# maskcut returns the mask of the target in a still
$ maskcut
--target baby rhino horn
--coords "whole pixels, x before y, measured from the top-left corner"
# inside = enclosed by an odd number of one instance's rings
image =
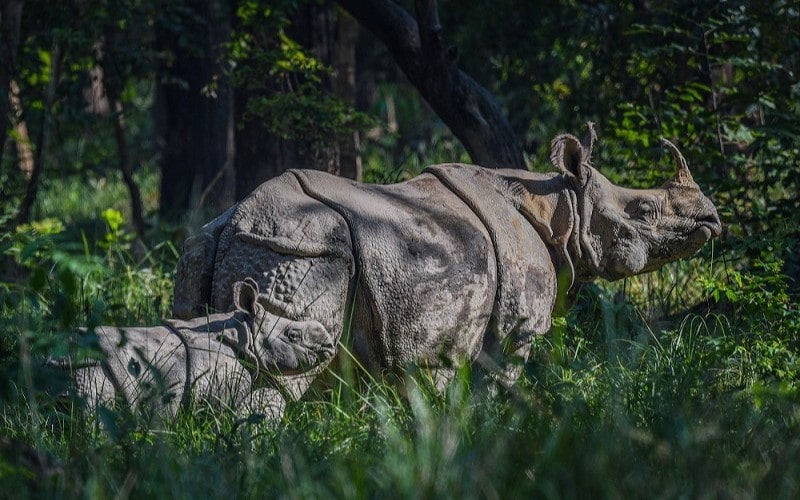
[[[693,179],[688,167],[686,160],[680,151],[675,145],[665,138],[661,138],[662,144],[671,152],[675,162],[676,168],[676,172],[673,180],[678,184],[689,184],[693,183]]]

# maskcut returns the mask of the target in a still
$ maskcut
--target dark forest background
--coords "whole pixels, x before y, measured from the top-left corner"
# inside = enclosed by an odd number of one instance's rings
[[[371,496],[382,491],[398,496],[501,497],[512,495],[644,497],[797,497],[800,457],[800,5],[797,0],[547,0],[338,0],[0,0],[0,485],[58,496],[265,496]],[[184,239],[261,183],[289,168],[313,168],[368,182],[387,183],[411,178],[431,163],[462,161],[486,166],[549,170],[549,142],[558,133],[584,134],[586,121],[596,122],[600,138],[593,163],[616,184],[648,188],[671,176],[671,162],[657,140],[664,136],[680,146],[700,187],[714,200],[725,227],[723,235],[694,257],[641,277],[579,287],[568,311],[557,311],[552,332],[538,341],[517,394],[488,404],[461,379],[444,395],[422,391],[403,395],[375,380],[368,391],[349,379],[319,390],[317,404],[290,406],[284,427],[269,429],[203,408],[194,408],[163,434],[112,411],[93,416],[59,414],[40,388],[52,382],[36,365],[47,354],[62,352],[77,327],[104,324],[155,324],[169,315],[175,263]]]
[[[72,177],[95,181],[119,172],[131,196],[125,218],[141,237],[160,222],[181,222],[194,210],[215,215],[264,181],[289,168],[315,168],[366,181],[388,181],[414,174],[413,161],[466,160],[485,166],[545,169],[548,141],[558,132],[582,133],[585,121],[596,121],[605,145],[597,164],[634,182],[647,183],[660,176],[658,137],[675,139],[731,221],[750,225],[769,211],[770,218],[791,216],[797,208],[798,40],[797,2],[644,2],[554,1],[542,5],[514,1],[420,2],[364,1],[94,1],[46,2],[7,0],[3,2],[0,84],[7,99],[2,99],[2,198],[7,227],[41,217],[40,190]],[[142,171],[154,172],[161,183],[157,193],[142,193],[135,176]],[[753,234],[763,234],[765,227],[754,225]]]

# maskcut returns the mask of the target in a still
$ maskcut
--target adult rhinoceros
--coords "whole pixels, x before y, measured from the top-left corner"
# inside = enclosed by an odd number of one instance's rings
[[[433,165],[413,180],[391,185],[367,185],[316,171],[292,170],[266,183],[187,240],[176,274],[174,316],[191,319],[213,310],[232,310],[234,284],[250,278],[258,284],[259,302],[269,315],[294,321],[317,321],[327,330],[323,340],[338,347],[316,358],[314,366],[284,366],[278,361],[267,371],[288,398],[298,398],[343,345],[369,369],[386,372],[416,365],[429,369],[439,384],[449,381],[457,365],[482,358],[503,383],[513,383],[518,371],[511,359],[526,359],[533,336],[549,331],[556,296],[558,274],[565,271],[571,281],[601,277],[613,280],[653,270],[667,262],[694,254],[708,239],[718,236],[722,227],[714,206],[694,182],[682,154],[671,142],[663,140],[677,164],[674,177],[656,189],[638,190],[615,186],[591,165],[590,157],[595,135],[590,124],[590,136],[583,144],[569,133],[552,140],[551,160],[558,173],[544,174],[518,170],[490,170],[467,164]],[[263,348],[269,350],[270,337],[266,335]]]

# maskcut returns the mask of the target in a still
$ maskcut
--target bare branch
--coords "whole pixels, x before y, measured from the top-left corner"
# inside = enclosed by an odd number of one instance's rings
[[[490,168],[526,168],[521,148],[507,119],[489,92],[455,66],[454,57],[447,57],[453,51],[444,49],[443,30],[440,24],[435,0],[415,0],[415,7],[420,24],[399,5],[390,0],[338,0],[339,4],[365,27],[382,40],[399,66],[423,97],[464,146],[474,163]]]
[[[437,4],[435,0],[415,0],[416,15],[418,22],[418,29],[420,36],[422,53],[427,67],[436,64],[443,66],[447,65],[444,56],[443,29],[439,20]]]

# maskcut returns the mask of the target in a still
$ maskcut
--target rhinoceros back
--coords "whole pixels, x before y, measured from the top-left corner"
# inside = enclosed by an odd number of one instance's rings
[[[455,363],[473,359],[480,350],[484,332],[490,318],[496,285],[494,253],[489,235],[478,217],[455,195],[432,175],[423,175],[406,182],[386,186],[366,185],[314,171],[296,171],[296,175],[306,193],[337,211],[347,222],[350,229],[357,272],[351,332],[356,353],[368,364],[383,368],[403,367],[412,363],[437,367],[446,358]]]

